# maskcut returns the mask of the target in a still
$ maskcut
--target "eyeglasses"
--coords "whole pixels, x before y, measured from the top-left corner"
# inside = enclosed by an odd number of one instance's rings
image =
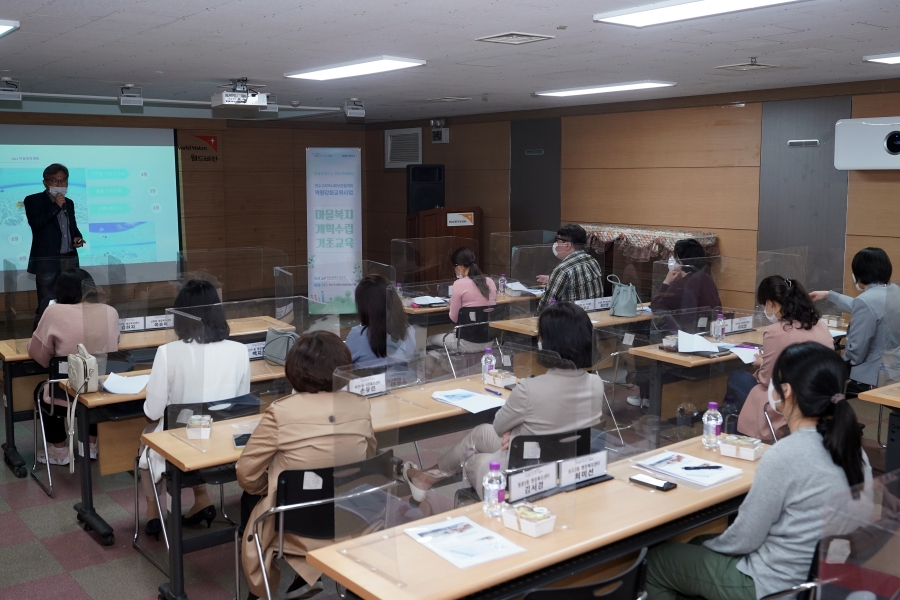
[[[49,183],[59,185],[68,183],[68,178],[62,179],[49,179],[49,178],[45,180]]]
[[[560,243],[571,243],[571,241],[569,240],[558,237],[555,240],[555,242]]]

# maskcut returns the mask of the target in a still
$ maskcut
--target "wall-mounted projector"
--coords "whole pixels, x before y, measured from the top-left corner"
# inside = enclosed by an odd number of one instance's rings
[[[352,98],[345,101],[343,109],[346,117],[349,119],[354,118],[361,119],[365,117],[365,113],[364,102],[356,98]]]
[[[267,94],[248,91],[246,92],[223,91],[212,95],[211,100],[211,104],[212,108],[225,107],[244,107],[258,109],[267,107]]]
[[[137,87],[132,84],[127,84],[120,87],[118,98],[120,106],[143,106],[142,89],[141,87]]]
[[[900,117],[881,117],[877,118],[843,119],[838,121],[835,128],[835,144],[834,165],[837,170],[900,170]]]

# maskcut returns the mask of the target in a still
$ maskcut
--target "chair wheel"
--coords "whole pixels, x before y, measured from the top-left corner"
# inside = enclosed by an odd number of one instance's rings
[[[87,532],[93,531],[93,527],[87,523],[85,522],[83,522],[83,530]]]
[[[25,478],[27,475],[27,470],[24,466],[20,466],[15,469],[14,473],[17,478]]]
[[[115,541],[115,539],[114,534],[108,534],[110,535],[103,536],[102,543],[102,545],[106,546],[110,546],[114,545]]]

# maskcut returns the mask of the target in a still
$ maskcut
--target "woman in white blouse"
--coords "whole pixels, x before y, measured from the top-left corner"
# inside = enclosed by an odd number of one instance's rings
[[[167,405],[220,401],[247,394],[250,389],[250,367],[248,351],[242,343],[226,340],[230,332],[217,292],[207,281],[191,280],[186,283],[174,301],[174,308],[183,310],[175,313],[173,327],[178,340],[159,347],[154,360],[147,389],[144,411],[147,417],[157,422],[144,431],[161,431]],[[142,450],[140,463],[142,488],[147,499],[148,519],[145,532],[158,538],[162,527],[158,510],[153,495],[151,478],[157,485],[165,468],[165,460],[152,450]],[[183,525],[195,525],[205,520],[209,526],[217,513],[209,498],[205,484],[193,487],[195,502],[183,519]],[[148,459],[153,469],[152,479],[148,470]]]

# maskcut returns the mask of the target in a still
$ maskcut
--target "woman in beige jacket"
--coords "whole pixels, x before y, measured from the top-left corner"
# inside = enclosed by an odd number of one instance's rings
[[[340,338],[331,333],[318,331],[302,335],[289,352],[285,366],[286,375],[294,390],[293,394],[273,402],[266,411],[237,462],[237,479],[245,493],[242,499],[242,525],[246,525],[241,552],[243,567],[250,590],[250,599],[267,596],[255,544],[251,540],[253,523],[261,515],[275,505],[278,476],[282,471],[324,468],[358,462],[375,455],[376,446],[368,398],[348,393],[333,394],[333,373],[337,368],[353,364],[350,352]],[[322,573],[305,562],[307,552],[330,544],[334,541],[285,535],[284,557],[298,575],[289,591],[314,585]],[[279,577],[274,557],[278,550],[278,535],[274,528],[277,517],[271,517],[260,523],[259,536],[271,589],[277,590]],[[247,519],[243,518],[250,506],[254,506]]]

